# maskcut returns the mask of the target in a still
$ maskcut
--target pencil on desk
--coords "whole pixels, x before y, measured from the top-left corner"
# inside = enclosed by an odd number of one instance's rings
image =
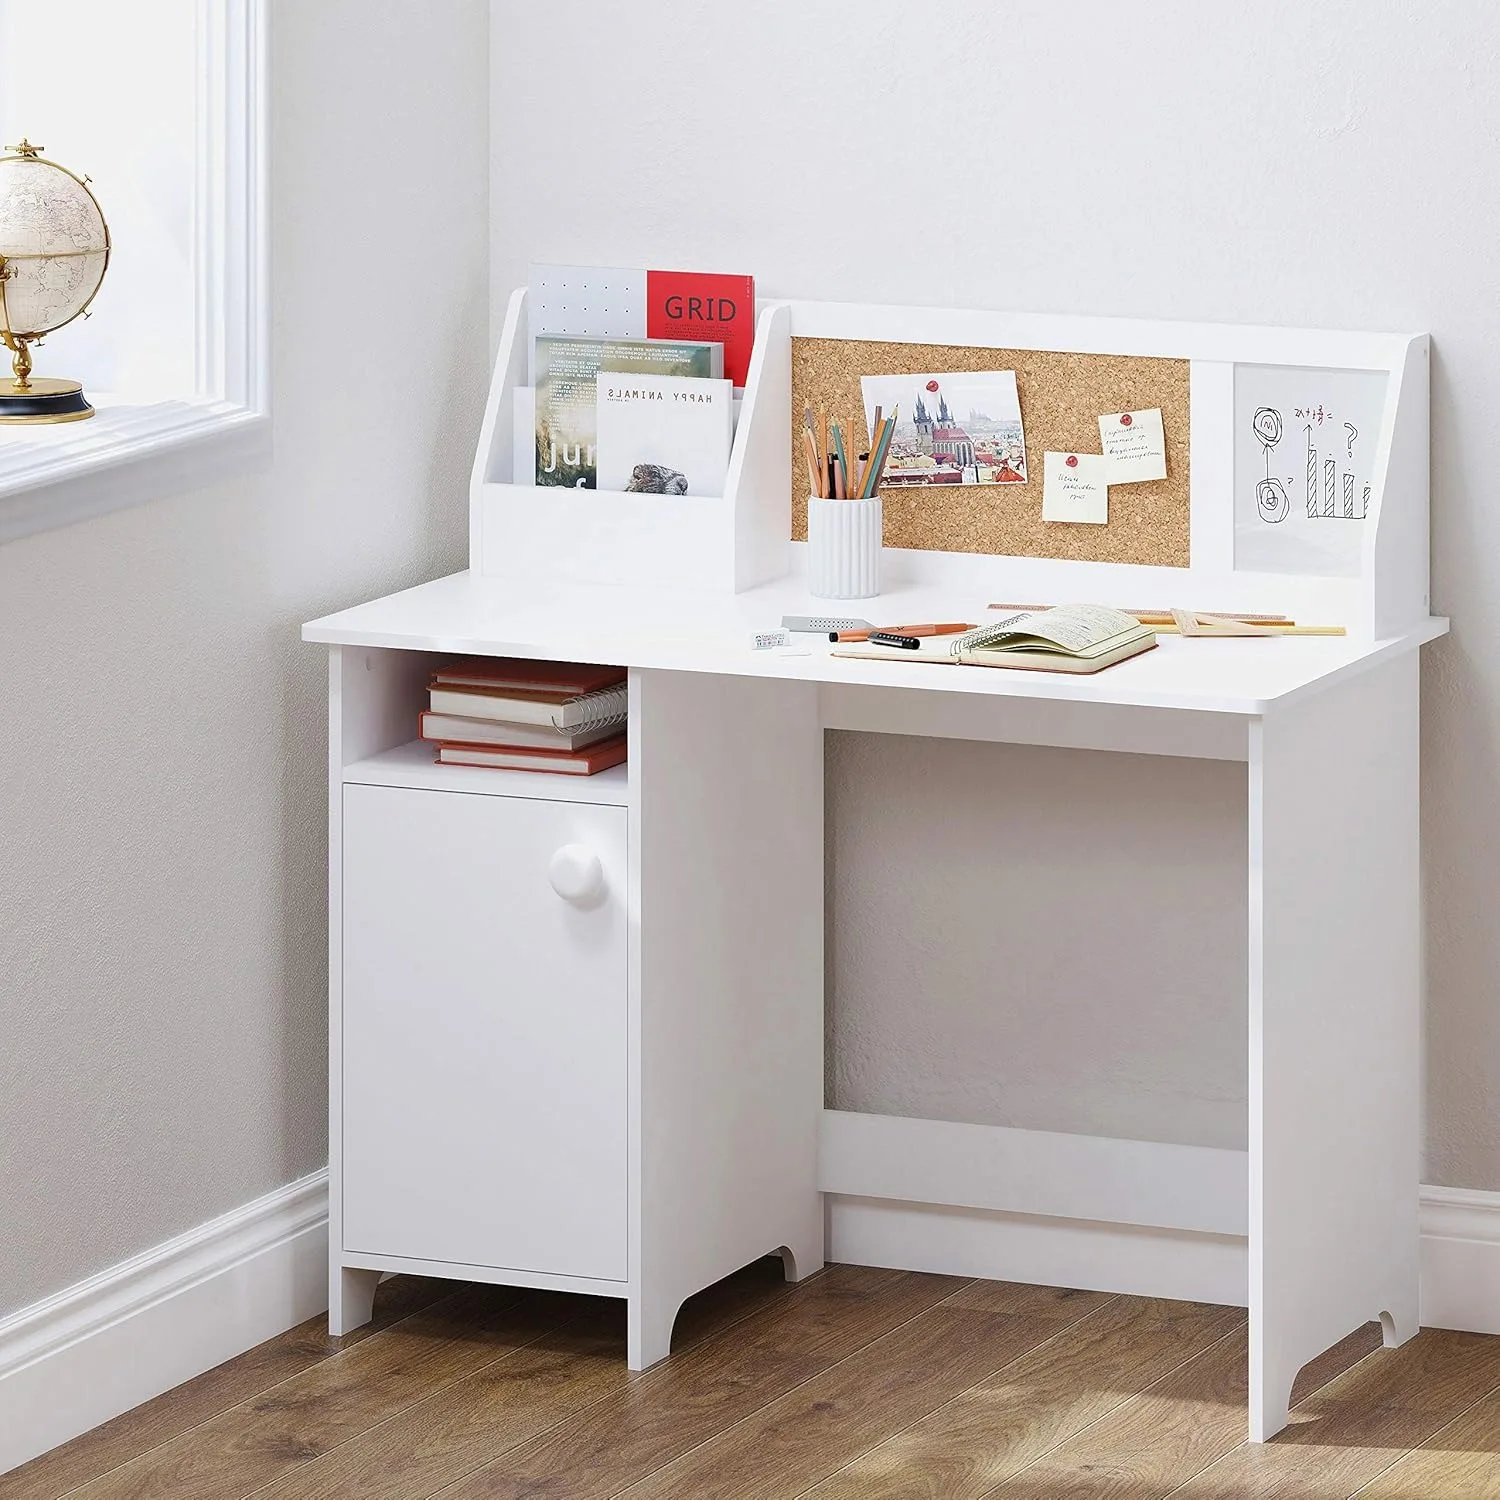
[[[830,640],[836,643],[857,643],[866,641],[873,631],[917,637],[929,637],[956,634],[976,628],[973,624],[964,622],[946,622],[890,625],[882,627],[872,627],[840,632],[830,632]]]
[[[1196,611],[1205,618],[1261,624],[1284,625],[1295,625],[1296,621],[1284,615],[1218,611]],[[1170,624],[1174,622],[1170,610],[1119,607],[1121,613],[1129,614],[1143,624]],[[1033,603],[990,603],[988,609],[1012,612],[1038,612],[1057,607],[1053,605]]]
[[[1274,621],[1270,622],[1247,620],[1243,617],[1225,616],[1205,616],[1214,619],[1223,619],[1225,624],[1241,623],[1258,625],[1264,636],[1332,636],[1341,637],[1347,634],[1346,627],[1330,625],[1299,625]],[[1183,634],[1182,628],[1175,623],[1154,623],[1150,626],[1159,634]],[[1217,634],[1212,631],[1205,631],[1200,638],[1211,639],[1255,639],[1257,635],[1235,634]]]

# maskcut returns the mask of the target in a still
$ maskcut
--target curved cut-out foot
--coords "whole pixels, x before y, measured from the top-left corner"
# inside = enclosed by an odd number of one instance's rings
[[[681,1303],[678,1299],[648,1300],[637,1297],[630,1300],[628,1312],[627,1365],[632,1370],[645,1370],[670,1354],[672,1333]]]
[[[1420,1327],[1418,1314],[1415,1307],[1397,1310],[1383,1309],[1379,1315],[1382,1327],[1383,1345],[1388,1348],[1398,1347],[1416,1335]]]
[[[1288,1370],[1273,1368],[1260,1371],[1259,1378],[1252,1368],[1249,1410],[1249,1441],[1253,1443],[1267,1442],[1288,1425],[1291,1391],[1299,1367],[1294,1366]]]
[[[785,1280],[789,1283],[796,1283],[821,1270],[825,1262],[823,1245],[820,1240],[816,1245],[810,1244],[799,1246],[784,1244],[771,1253],[782,1256]]]
[[[331,1336],[340,1337],[371,1321],[375,1294],[381,1278],[381,1271],[340,1267],[330,1277],[329,1332]]]

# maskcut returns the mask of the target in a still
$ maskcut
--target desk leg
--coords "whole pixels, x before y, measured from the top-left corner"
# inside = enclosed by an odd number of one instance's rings
[[[1366,1321],[1381,1317],[1388,1346],[1406,1341],[1418,1328],[1418,1249],[1420,923],[1418,769],[1418,656],[1415,651],[1314,696],[1272,709],[1252,725],[1249,768],[1250,978],[1249,1176],[1250,1439],[1261,1442],[1285,1427],[1291,1386],[1299,1367]]]

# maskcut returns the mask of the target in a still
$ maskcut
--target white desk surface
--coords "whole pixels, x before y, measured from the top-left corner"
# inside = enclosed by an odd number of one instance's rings
[[[800,577],[789,577],[739,595],[673,594],[604,585],[512,585],[462,572],[312,621],[302,629],[305,641],[437,652],[585,661],[640,667],[1080,702],[1260,715],[1272,705],[1311,692],[1447,633],[1448,620],[1434,616],[1406,636],[1372,642],[1316,637],[1208,640],[1161,636],[1158,648],[1093,676],[835,658],[825,637],[792,636],[805,656],[752,649],[754,632],[779,628],[783,614],[858,616],[882,624],[908,621],[993,619],[986,600],[928,586],[895,585],[872,600],[838,602],[811,599]]]

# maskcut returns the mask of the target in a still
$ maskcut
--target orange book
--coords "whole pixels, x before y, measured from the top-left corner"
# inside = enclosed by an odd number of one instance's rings
[[[440,764],[485,767],[586,776],[623,763],[627,757],[627,736],[620,734],[614,738],[577,751],[532,749],[444,741],[437,744],[436,760]]]

